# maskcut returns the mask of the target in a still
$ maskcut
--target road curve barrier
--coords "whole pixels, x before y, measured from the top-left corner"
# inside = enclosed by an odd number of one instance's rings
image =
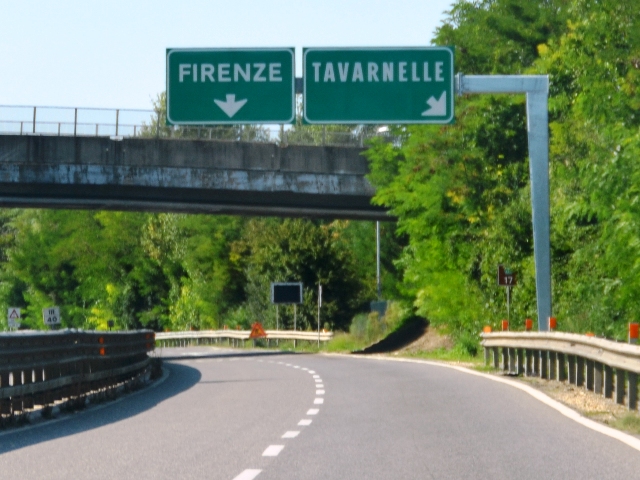
[[[603,395],[632,410],[638,410],[638,375],[640,371],[640,346],[579,334],[555,332],[509,332],[481,333],[486,365],[492,361],[494,367],[512,375],[536,376],[545,379],[565,381],[579,387],[583,386],[594,393]]]
[[[168,332],[156,333],[155,339],[157,347],[173,347],[220,344],[227,340],[228,345],[239,346],[250,340],[250,330],[236,330],[225,329],[221,330],[213,330]],[[271,340],[302,340],[312,342],[326,342],[333,338],[333,332],[294,331],[282,330],[265,330],[266,335],[265,339],[268,345]]]
[[[147,354],[154,349],[154,334],[150,329],[126,332],[91,332],[71,330],[42,332],[31,331],[7,333],[0,333],[0,415],[18,414],[38,406],[51,406],[60,400],[74,399],[83,400],[90,392],[104,392],[116,386],[139,380],[149,371],[151,359]]]

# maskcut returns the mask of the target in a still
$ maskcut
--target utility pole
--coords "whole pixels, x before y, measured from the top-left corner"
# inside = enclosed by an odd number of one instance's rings
[[[379,302],[381,299],[381,280],[380,257],[380,222],[376,220],[376,276],[377,294],[377,298]]]

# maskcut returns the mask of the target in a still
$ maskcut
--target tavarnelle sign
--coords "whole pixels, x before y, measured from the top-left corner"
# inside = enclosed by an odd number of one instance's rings
[[[446,123],[453,122],[454,109],[453,96],[453,50],[449,48],[337,48],[333,49],[317,48],[306,48],[303,55],[304,71],[304,118],[307,123]]]
[[[308,123],[448,123],[453,121],[454,110],[453,89],[454,74],[453,49],[446,47],[410,48],[307,48],[303,54],[303,90],[304,120]],[[295,119],[295,73],[293,48],[267,49],[167,49],[167,120],[169,124],[200,125],[263,123],[292,123]]]

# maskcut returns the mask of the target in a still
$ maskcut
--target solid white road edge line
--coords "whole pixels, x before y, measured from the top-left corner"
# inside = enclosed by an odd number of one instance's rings
[[[572,409],[555,400],[538,390],[534,388],[516,381],[479,372],[466,368],[432,361],[424,360],[383,357],[369,357],[361,355],[352,355],[332,354],[339,356],[372,360],[393,361],[409,363],[418,363],[453,369],[458,371],[488,379],[496,382],[505,384],[521,390],[527,393],[541,402],[549,406],[568,418],[588,428],[615,439],[639,451],[640,451],[640,439],[620,431],[584,417],[580,414]]]
[[[278,455],[284,448],[284,445],[271,445],[263,452],[262,456],[274,457]]]
[[[232,480],[252,480],[256,478],[261,472],[263,470],[255,469],[246,469]]]

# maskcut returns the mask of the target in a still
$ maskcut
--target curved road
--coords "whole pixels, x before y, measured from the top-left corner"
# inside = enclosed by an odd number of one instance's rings
[[[637,478],[640,453],[622,443],[577,424],[518,389],[440,366],[332,356],[269,354],[252,355],[210,348],[165,349],[163,354],[178,357],[165,363],[169,376],[160,384],[114,402],[32,428],[0,434],[0,474],[3,478],[182,479],[265,480],[304,479],[624,479]]]

